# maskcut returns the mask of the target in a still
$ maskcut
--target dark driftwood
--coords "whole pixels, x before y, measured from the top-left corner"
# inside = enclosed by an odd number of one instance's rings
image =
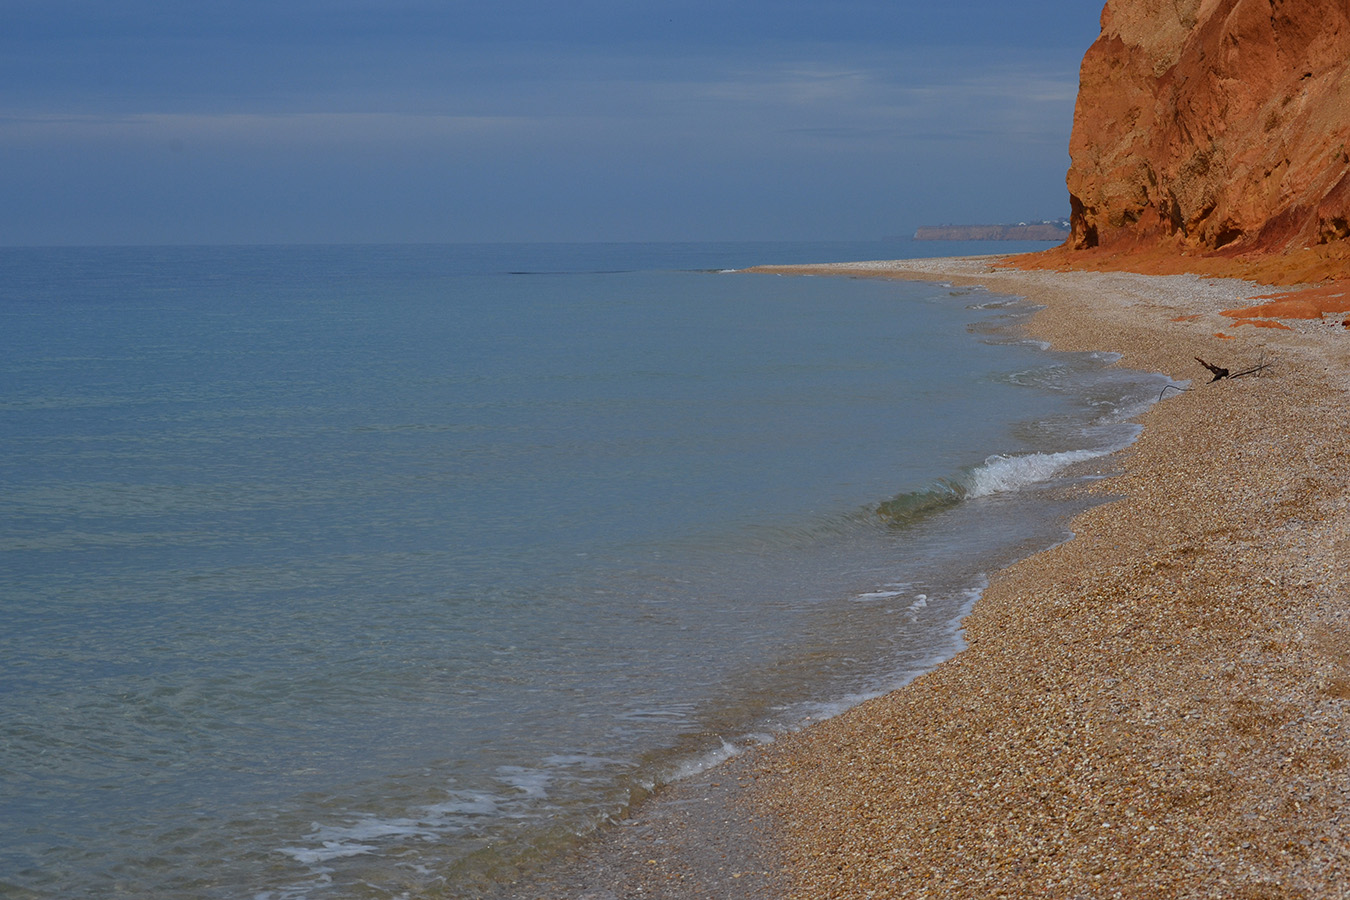
[[[1264,363],[1233,374],[1229,369],[1209,363],[1198,357],[1194,358],[1213,374],[1210,384],[1226,378],[1231,379],[1259,373],[1268,368],[1269,364]],[[1179,392],[1185,392],[1190,389],[1181,388],[1171,385],[1166,385],[1160,393],[1159,400],[1161,401],[1169,389]]]
[[[1264,363],[1252,368],[1237,373],[1230,376],[1230,378],[1236,378],[1258,373],[1269,367]]]
[[[1213,377],[1210,383],[1213,383],[1224,378],[1230,377],[1230,370],[1226,368],[1214,365],[1205,361],[1198,357],[1194,357],[1199,363],[1213,373]]]
[[[1235,373],[1231,373],[1229,369],[1211,364],[1198,357],[1194,358],[1214,374],[1210,383],[1213,383],[1224,378],[1236,378],[1258,373],[1269,367],[1268,364],[1263,363],[1243,371]]]

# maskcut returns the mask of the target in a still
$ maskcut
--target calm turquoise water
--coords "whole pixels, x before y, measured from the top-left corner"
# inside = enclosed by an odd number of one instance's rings
[[[1103,357],[1049,353],[1015,335],[1020,308],[999,297],[932,284],[744,275],[722,271],[754,264],[989,251],[990,245],[548,245],[301,248],[0,249],[0,894],[37,897],[307,898],[460,895],[526,857],[536,858],[589,831],[654,785],[906,680],[959,646],[956,624],[995,567],[1062,538],[1064,508],[1042,491],[1065,463],[1124,445],[1136,433],[1126,419],[1159,393],[1158,377],[1107,369]]]

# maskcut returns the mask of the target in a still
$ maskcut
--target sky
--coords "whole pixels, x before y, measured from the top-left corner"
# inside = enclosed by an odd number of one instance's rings
[[[550,241],[864,240],[911,233],[917,225],[1022,221],[1067,216],[1068,143],[1080,62],[1100,27],[1097,0],[194,0],[0,0],[0,245],[346,243]]]

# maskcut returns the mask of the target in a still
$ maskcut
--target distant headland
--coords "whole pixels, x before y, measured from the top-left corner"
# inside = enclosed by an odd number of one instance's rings
[[[1070,227],[1067,219],[1061,219],[1010,224],[920,226],[914,233],[913,240],[1006,241],[1016,240],[1029,241],[1051,241],[1062,242],[1070,236]]]

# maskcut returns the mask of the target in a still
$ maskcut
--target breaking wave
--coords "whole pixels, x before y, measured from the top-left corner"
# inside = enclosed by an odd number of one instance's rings
[[[991,455],[983,464],[971,468],[952,478],[941,479],[924,489],[899,495],[878,505],[877,514],[889,522],[899,525],[907,524],[952,507],[965,500],[1018,491],[1030,486],[1049,481],[1065,468],[1073,464],[1109,455],[1114,449],[1080,450],[1051,453],[1032,453],[1021,455]]]

